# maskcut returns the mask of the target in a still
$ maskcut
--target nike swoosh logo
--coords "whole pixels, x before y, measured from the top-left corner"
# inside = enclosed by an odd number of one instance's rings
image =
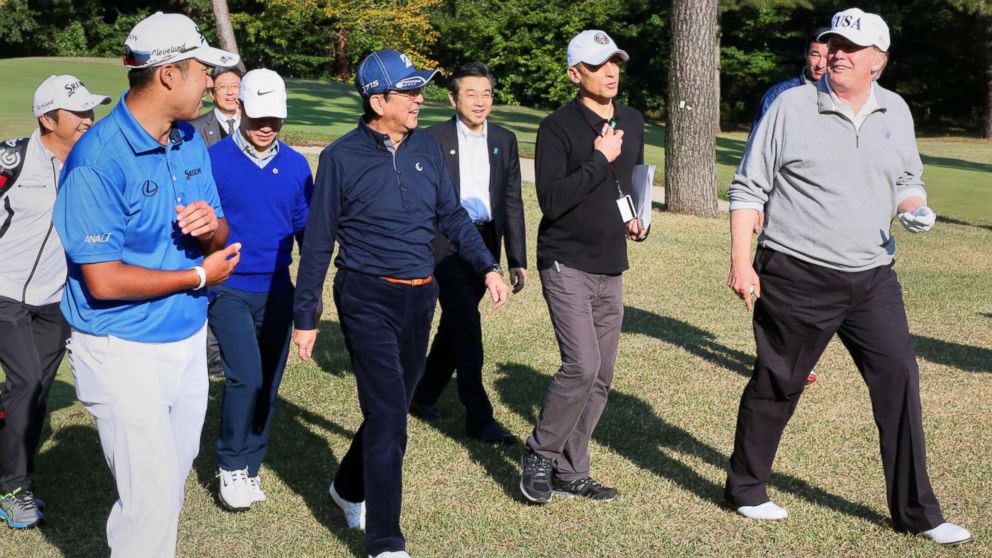
[[[267,91],[260,91],[256,94],[259,96],[261,96],[266,95],[273,92],[275,90],[271,90]]]

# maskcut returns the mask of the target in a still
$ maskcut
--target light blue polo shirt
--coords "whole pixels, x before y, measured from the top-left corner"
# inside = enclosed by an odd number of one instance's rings
[[[75,145],[65,163],[52,218],[67,254],[68,278],[61,305],[62,311],[71,326],[92,335],[110,335],[138,342],[172,342],[188,338],[204,325],[207,312],[207,290],[181,292],[145,301],[100,301],[91,296],[83,280],[80,265],[119,260],[126,264],[157,270],[186,270],[202,262],[203,255],[195,238],[182,233],[177,224],[176,206],[203,200],[211,205],[219,218],[223,216],[207,150],[202,139],[188,123],[177,122],[171,133],[168,147],[161,145],[134,119],[125,102],[126,92],[111,113],[92,127]]]

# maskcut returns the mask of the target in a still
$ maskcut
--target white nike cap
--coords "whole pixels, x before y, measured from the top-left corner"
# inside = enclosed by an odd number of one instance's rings
[[[112,99],[108,96],[92,94],[76,76],[66,75],[51,75],[41,83],[36,90],[33,101],[33,112],[35,117],[39,117],[55,109],[63,109],[75,112],[89,111],[98,105],[108,104]]]
[[[256,69],[248,72],[243,76],[239,93],[239,100],[243,102],[245,113],[251,118],[260,118],[273,117],[283,119],[287,118],[287,94],[284,80],[274,71],[267,69]]]
[[[832,17],[830,29],[820,34],[818,38],[825,41],[831,35],[839,35],[859,46],[865,47],[870,46],[877,46],[882,52],[887,52],[890,46],[890,35],[888,26],[879,15],[865,12],[858,8],[851,8],[837,13]]]
[[[596,66],[604,63],[616,54],[624,61],[629,61],[629,56],[627,52],[620,49],[609,35],[600,30],[585,30],[571,39],[567,49],[567,63],[570,68],[581,62]]]
[[[144,68],[191,59],[195,59],[207,65],[225,67],[236,65],[240,59],[239,55],[216,48],[210,47],[194,22],[184,14],[168,14],[157,12],[137,23],[130,32],[124,46],[123,65],[129,68]]]

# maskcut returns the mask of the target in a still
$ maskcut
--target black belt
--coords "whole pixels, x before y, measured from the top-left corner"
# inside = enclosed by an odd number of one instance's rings
[[[477,228],[482,229],[492,225],[493,222],[491,220],[489,221],[473,221],[473,223]]]

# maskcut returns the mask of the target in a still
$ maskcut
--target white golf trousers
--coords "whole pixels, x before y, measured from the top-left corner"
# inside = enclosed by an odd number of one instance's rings
[[[208,397],[204,327],[188,338],[172,343],[139,343],[111,336],[95,336],[73,329],[69,345],[69,356],[78,399],[95,418],[103,453],[114,477],[119,496],[111,511],[107,524],[107,536],[112,558],[170,558],[175,556],[179,516],[183,505],[185,483],[198,450]]]

